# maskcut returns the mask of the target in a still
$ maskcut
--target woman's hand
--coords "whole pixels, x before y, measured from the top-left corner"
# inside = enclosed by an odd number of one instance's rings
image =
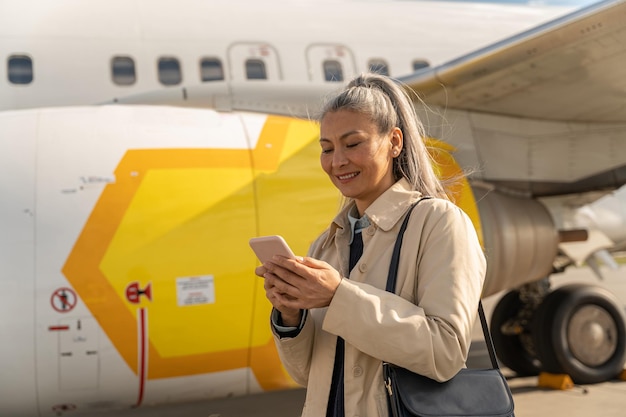
[[[280,311],[284,325],[298,325],[300,318],[300,309],[306,309],[324,307],[329,305],[342,278],[338,271],[331,267],[328,263],[311,258],[303,258],[291,259],[280,256],[276,256],[255,270],[256,274],[265,278],[265,284],[266,296],[275,308]]]
[[[299,325],[301,320],[301,310],[298,308],[291,308],[283,304],[282,300],[287,297],[279,291],[274,285],[268,283],[267,278],[264,283],[264,287],[266,292],[266,298],[270,301],[274,308],[281,313],[282,324],[285,326],[295,327]],[[263,278],[267,275],[269,275],[269,272],[265,265],[261,265],[255,269],[255,274]]]

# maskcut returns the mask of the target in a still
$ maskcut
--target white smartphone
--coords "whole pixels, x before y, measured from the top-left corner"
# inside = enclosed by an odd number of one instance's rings
[[[284,239],[278,235],[272,235],[270,236],[266,236],[251,238],[249,244],[254,251],[258,259],[263,263],[270,259],[275,255],[279,255],[291,258],[295,258],[294,254]]]

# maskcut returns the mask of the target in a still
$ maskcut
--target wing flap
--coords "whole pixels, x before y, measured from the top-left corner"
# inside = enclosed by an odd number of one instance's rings
[[[588,122],[626,122],[626,80],[624,67],[626,63],[626,0],[612,1],[599,3],[434,68],[401,79],[421,95],[427,103],[458,109],[537,119]]]

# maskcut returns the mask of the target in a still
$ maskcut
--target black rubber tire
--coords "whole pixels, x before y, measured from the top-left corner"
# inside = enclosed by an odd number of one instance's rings
[[[547,295],[533,316],[531,331],[537,356],[541,363],[542,371],[550,373],[560,374],[565,372],[557,358],[553,344],[553,328],[556,324],[552,318],[557,307],[562,304],[567,293],[561,289],[557,289]]]
[[[502,364],[510,369],[520,376],[533,376],[538,375],[541,369],[539,360],[525,348],[518,335],[506,335],[501,332],[501,326],[511,318],[517,315],[518,311],[522,308],[523,304],[519,296],[519,292],[514,290],[507,293],[500,299],[493,311],[490,322],[490,329],[497,357]]]
[[[546,297],[534,316],[532,327],[533,338],[536,351],[544,371],[552,373],[564,373],[569,375],[576,384],[591,384],[606,381],[614,378],[623,370],[626,359],[626,320],[623,310],[614,296],[607,290],[598,286],[582,284],[572,284],[555,290]],[[613,333],[604,327],[604,336],[611,341],[612,348],[607,359],[596,365],[585,363],[577,357],[572,350],[568,340],[568,327],[572,318],[584,307],[592,306],[602,311],[605,316],[610,318],[615,329]]]

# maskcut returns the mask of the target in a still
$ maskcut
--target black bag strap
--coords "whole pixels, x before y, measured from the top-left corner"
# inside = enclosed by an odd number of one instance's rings
[[[394,247],[387,280],[386,291],[393,293],[395,293],[395,289],[398,270],[399,259],[403,236],[407,227],[411,212],[418,203],[423,200],[432,197],[424,197],[412,204],[408,210],[400,229]],[[481,301],[479,300],[478,312],[480,317],[481,325],[483,333],[493,368],[499,369],[494,347]]]

